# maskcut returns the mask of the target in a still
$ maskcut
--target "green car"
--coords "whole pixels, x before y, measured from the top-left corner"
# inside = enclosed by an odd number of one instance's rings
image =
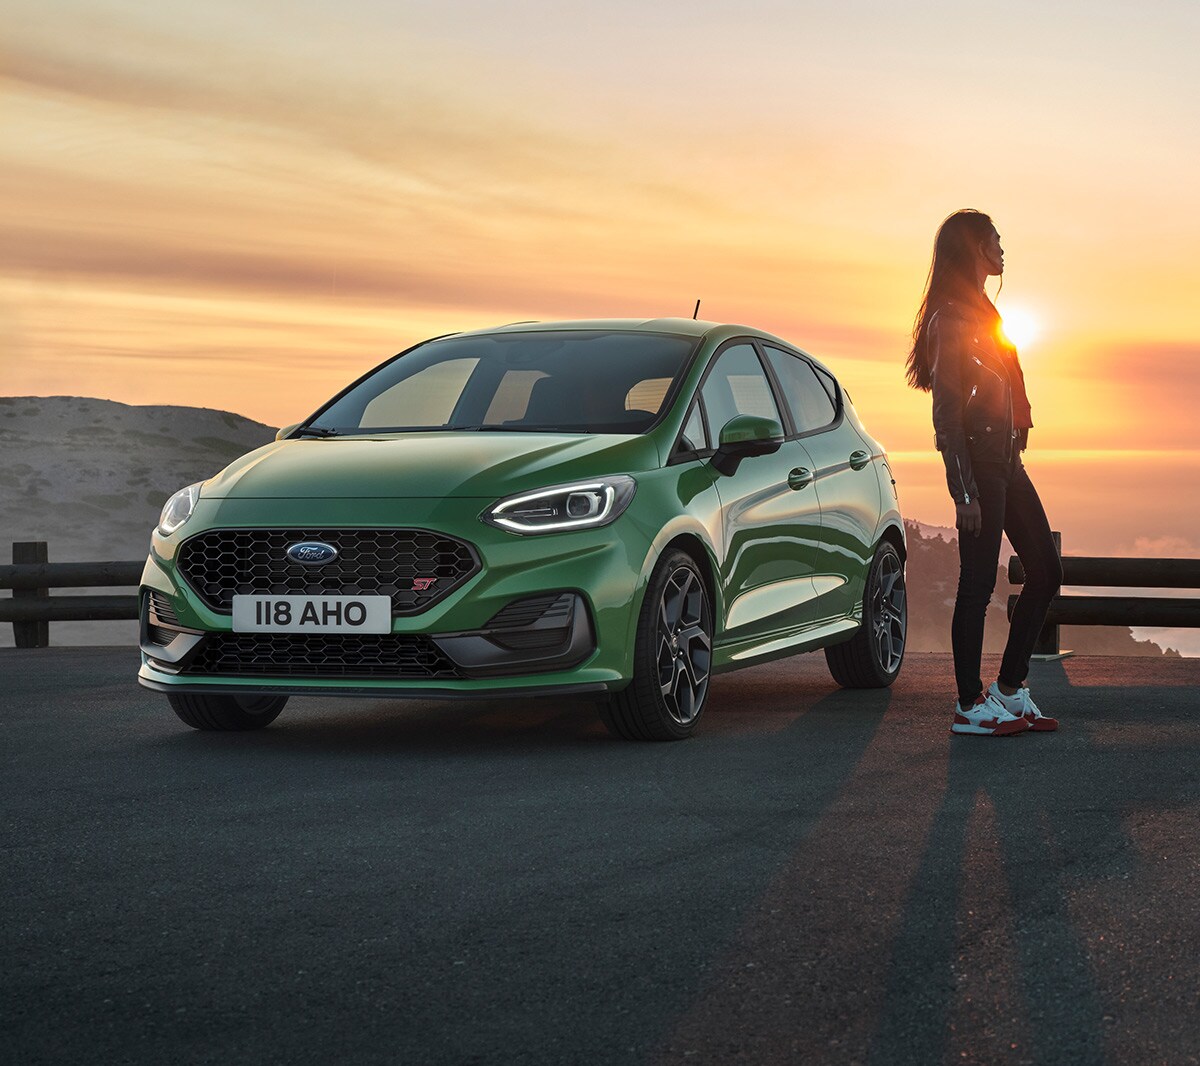
[[[254,729],[271,723],[291,695],[442,698],[590,695],[613,734],[630,739],[682,739],[693,733],[705,708],[712,674],[822,648],[834,679],[844,687],[886,687],[900,672],[906,636],[905,541],[895,486],[882,446],[869,435],[835,376],[816,359],[775,336],[741,326],[680,319],[518,323],[428,340],[378,366],[301,422],[207,481],[178,491],[165,505],[141,582],[141,685],[164,693],[183,722],[200,729]]]

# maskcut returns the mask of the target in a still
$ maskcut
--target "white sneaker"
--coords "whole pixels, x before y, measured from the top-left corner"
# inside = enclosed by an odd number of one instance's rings
[[[964,710],[959,702],[956,706],[951,732],[957,734],[999,736],[1014,735],[1027,731],[1029,725],[1023,715],[1010,712],[1006,706],[994,699],[990,691],[986,695],[981,693],[970,707]]]
[[[1057,719],[1044,715],[1033,701],[1028,686],[1023,686],[1019,688],[1017,695],[1022,699],[1022,713],[1032,731],[1055,731],[1058,727]]]
[[[1011,696],[1004,694],[1000,689],[997,681],[993,681],[984,694],[994,699],[1010,713],[1016,716],[1024,717],[1025,711],[1025,704],[1019,690]]]

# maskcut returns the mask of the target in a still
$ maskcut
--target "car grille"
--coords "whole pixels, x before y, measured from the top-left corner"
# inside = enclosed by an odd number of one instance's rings
[[[234,594],[315,595],[388,595],[392,600],[392,615],[411,615],[426,610],[474,575],[481,568],[474,549],[466,543],[439,533],[414,529],[232,529],[206,531],[186,540],[179,550],[179,570],[203,601],[214,610],[230,612]],[[290,545],[309,540],[320,541],[337,548],[337,559],[320,566],[305,565],[288,559],[285,553]]]
[[[185,674],[322,678],[455,679],[463,676],[457,667],[427,636],[406,634],[370,635],[297,634],[212,634],[184,669]]]

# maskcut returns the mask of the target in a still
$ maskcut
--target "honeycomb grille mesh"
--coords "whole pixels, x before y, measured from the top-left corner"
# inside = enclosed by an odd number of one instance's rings
[[[413,529],[237,529],[205,531],[187,540],[180,548],[178,568],[199,596],[212,609],[229,613],[234,594],[315,595],[389,595],[394,615],[411,615],[426,610],[471,577],[480,567],[474,550],[466,543],[438,533]],[[321,566],[309,566],[287,559],[286,551],[290,545],[309,540],[321,541],[337,549],[337,559]]]
[[[185,674],[326,678],[455,679],[463,676],[455,665],[427,636],[405,634],[374,635],[290,634],[215,634],[210,636],[184,670]]]

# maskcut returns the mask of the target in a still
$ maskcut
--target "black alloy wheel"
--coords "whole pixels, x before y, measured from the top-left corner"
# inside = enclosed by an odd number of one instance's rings
[[[703,709],[708,687],[712,643],[708,604],[702,580],[691,565],[682,565],[671,573],[660,599],[658,630],[658,670],[660,690],[672,719],[681,727],[688,727]]]
[[[878,664],[884,673],[892,675],[898,672],[904,653],[907,622],[907,608],[903,566],[894,549],[878,558],[878,578],[872,591],[871,622]]]
[[[643,603],[635,643],[633,682],[601,704],[601,714],[610,731],[623,739],[651,740],[681,740],[691,735],[706,705],[711,670],[713,627],[709,594],[697,563],[685,551],[671,550],[660,561],[653,574]]]
[[[904,564],[895,546],[883,540],[876,550],[867,579],[862,606],[862,624],[850,640],[824,649],[833,679],[844,687],[857,688],[887,687],[898,677],[902,665],[907,636],[907,605]]]

